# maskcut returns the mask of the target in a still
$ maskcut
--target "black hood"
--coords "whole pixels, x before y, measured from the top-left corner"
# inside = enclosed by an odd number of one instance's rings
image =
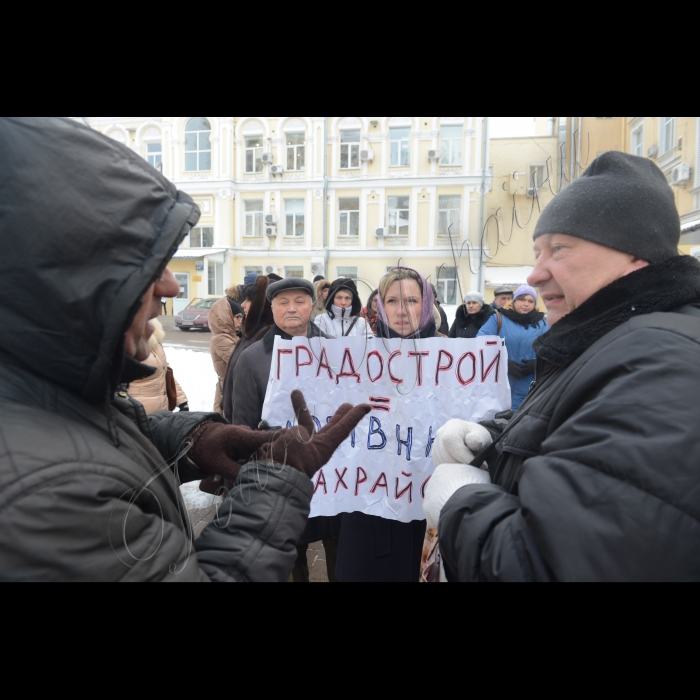
[[[362,304],[355,282],[350,279],[342,278],[337,280],[331,285],[329,295],[326,304],[326,310],[333,319],[335,317],[332,306],[333,307],[336,294],[341,291],[346,291],[352,294],[353,298],[353,305],[351,311],[353,317],[359,316],[362,310]]]
[[[124,362],[124,336],[141,304],[140,299],[165,268],[187,233],[197,222],[201,213],[193,201],[130,149],[82,125],[57,117],[0,117],[0,276],[4,290],[0,313],[0,359],[20,365],[95,404],[105,401],[119,380]]]

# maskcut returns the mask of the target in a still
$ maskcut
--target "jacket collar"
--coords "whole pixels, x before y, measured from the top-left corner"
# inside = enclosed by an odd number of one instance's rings
[[[560,366],[568,367],[598,341],[617,328],[635,317],[660,312],[672,312],[700,301],[700,262],[690,257],[679,257],[649,266],[620,279],[598,292],[581,306],[557,323],[550,331],[535,342],[534,347],[539,357]]]
[[[279,336],[285,340],[292,340],[293,337],[283,331],[275,325],[273,326],[263,339],[263,346],[267,354],[272,353],[274,347],[275,337]],[[328,338],[313,322],[310,322],[308,331],[307,338],[321,337]]]

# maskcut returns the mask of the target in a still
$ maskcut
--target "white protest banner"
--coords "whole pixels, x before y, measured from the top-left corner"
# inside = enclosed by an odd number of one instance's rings
[[[342,513],[359,512],[405,523],[424,519],[423,504],[425,489],[434,471],[431,454],[436,432],[452,418],[476,422],[492,419],[496,414],[511,408],[507,350],[502,339],[491,337],[468,340],[432,339],[412,341],[352,338],[334,340],[297,338],[289,341],[276,337],[271,373],[262,417],[271,426],[290,427],[295,423],[290,395],[296,388],[302,391],[318,428],[326,424],[342,404],[370,404],[373,410],[335,454],[332,460],[315,478],[311,517],[332,516]]]

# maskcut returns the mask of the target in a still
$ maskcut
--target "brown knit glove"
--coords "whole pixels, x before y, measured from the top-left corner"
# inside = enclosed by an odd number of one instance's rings
[[[371,412],[371,407],[367,405],[353,406],[349,404],[342,405],[328,425],[316,434],[316,427],[306,404],[303,394],[299,391],[294,391],[291,397],[297,419],[298,427],[268,434],[268,443],[258,451],[257,456],[259,460],[288,465],[312,478],[322,468],[328,463],[340,445],[350,436],[361,420]]]
[[[211,476],[218,476],[230,481],[237,479],[243,464],[255,458],[284,465],[288,465],[312,477],[329,461],[337,449],[350,435],[362,419],[372,411],[369,405],[353,407],[349,404],[342,406],[327,426],[316,435],[314,422],[301,392],[296,390],[291,396],[298,427],[287,430],[260,432],[248,428],[218,424],[207,424],[199,428],[193,435],[193,445],[188,456],[198,469]]]

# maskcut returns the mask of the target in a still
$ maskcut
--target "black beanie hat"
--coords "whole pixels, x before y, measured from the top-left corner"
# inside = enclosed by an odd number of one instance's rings
[[[661,170],[651,160],[611,150],[598,157],[580,178],[556,196],[543,212],[536,227],[534,238],[549,234],[564,234],[589,241],[623,252],[650,263],[662,262],[678,256],[681,233],[680,219],[673,192]]]

